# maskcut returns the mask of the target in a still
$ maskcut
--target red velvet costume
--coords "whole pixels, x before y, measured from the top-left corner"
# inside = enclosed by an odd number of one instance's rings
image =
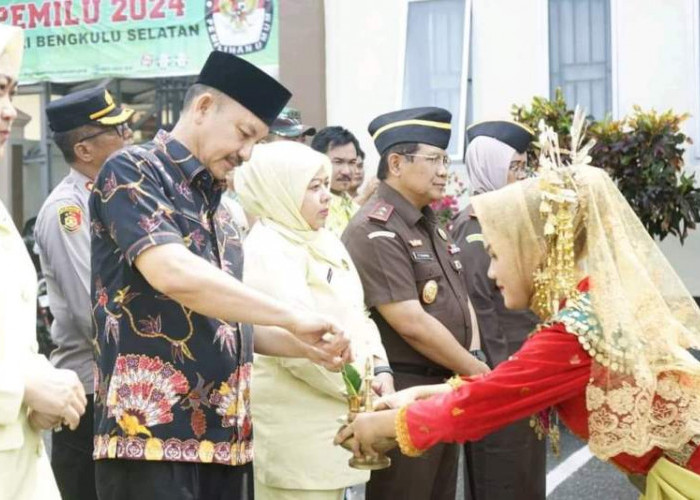
[[[499,428],[524,417],[534,414],[553,406],[569,429],[583,440],[588,440],[588,413],[586,407],[586,389],[590,376],[591,358],[581,346],[576,336],[568,332],[561,323],[557,323],[539,330],[527,340],[517,353],[490,373],[479,378],[463,378],[467,383],[453,391],[411,404],[400,417],[406,420],[399,423],[399,439],[403,439],[403,448],[419,452],[439,442],[460,442],[476,440]],[[621,453],[610,460],[627,473],[646,474],[664,452],[656,447],[641,457]],[[700,474],[700,448],[696,447],[683,467]],[[588,280],[583,280],[578,288],[583,292],[588,292]]]

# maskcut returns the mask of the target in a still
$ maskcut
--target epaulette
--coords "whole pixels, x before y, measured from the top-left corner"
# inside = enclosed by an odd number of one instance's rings
[[[368,216],[369,219],[381,222],[387,222],[394,210],[394,206],[384,201],[379,201],[374,207]]]

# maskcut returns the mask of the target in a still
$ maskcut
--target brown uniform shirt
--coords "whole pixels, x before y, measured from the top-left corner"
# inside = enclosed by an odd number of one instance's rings
[[[452,236],[461,249],[459,256],[464,270],[463,274],[470,299],[475,310],[481,336],[482,348],[486,354],[492,367],[494,367],[517,351],[538,322],[537,316],[529,310],[516,311],[507,309],[504,304],[503,297],[493,281],[487,275],[490,259],[485,249],[480,223],[473,214],[471,207],[466,207],[453,222]]]
[[[380,305],[418,299],[426,311],[442,323],[462,346],[469,347],[471,339],[471,328],[466,287],[460,275],[463,271],[459,258],[459,247],[453,244],[448,234],[438,226],[437,218],[429,207],[419,210],[395,190],[382,182],[374,196],[365,203],[349,224],[342,238],[356,266],[363,285],[366,304],[380,332],[391,365],[398,363],[440,370],[446,370],[415,350],[385,321],[375,308]]]

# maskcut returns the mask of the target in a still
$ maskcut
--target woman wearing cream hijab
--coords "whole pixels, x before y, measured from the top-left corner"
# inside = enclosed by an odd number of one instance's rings
[[[343,327],[350,338],[356,366],[361,369],[369,356],[377,368],[389,364],[377,329],[365,312],[362,286],[351,259],[339,239],[324,227],[330,201],[329,182],[330,164],[326,156],[298,143],[281,141],[256,146],[249,161],[236,171],[235,184],[244,210],[259,218],[245,241],[244,282],[280,299],[294,303],[297,307],[321,312],[333,318]],[[369,472],[352,469],[348,466],[349,452],[332,445],[338,418],[347,412],[342,377],[303,359],[281,358],[258,355],[255,360],[251,399],[255,437],[255,499],[342,499],[344,488],[369,480]],[[391,376],[385,373],[377,378],[383,382],[380,392],[394,392]]]
[[[60,497],[41,439],[40,430],[60,425],[62,421],[75,428],[85,408],[86,400],[82,385],[73,371],[53,369],[47,359],[37,353],[36,338],[36,274],[31,260],[8,212],[0,202],[0,275],[3,283],[0,289],[0,499],[33,500],[56,499]],[[0,155],[4,151],[11,125],[17,114],[11,100],[17,84],[23,48],[23,38],[21,29],[0,24]]]

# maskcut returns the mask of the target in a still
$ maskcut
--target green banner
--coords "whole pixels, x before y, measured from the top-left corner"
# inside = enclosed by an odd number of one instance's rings
[[[180,76],[197,74],[211,50],[221,50],[239,55],[274,75],[278,66],[278,0],[1,0],[0,5],[0,22],[22,27],[25,31],[25,51],[20,81],[25,84],[39,81],[70,82],[110,77],[139,78]]]

